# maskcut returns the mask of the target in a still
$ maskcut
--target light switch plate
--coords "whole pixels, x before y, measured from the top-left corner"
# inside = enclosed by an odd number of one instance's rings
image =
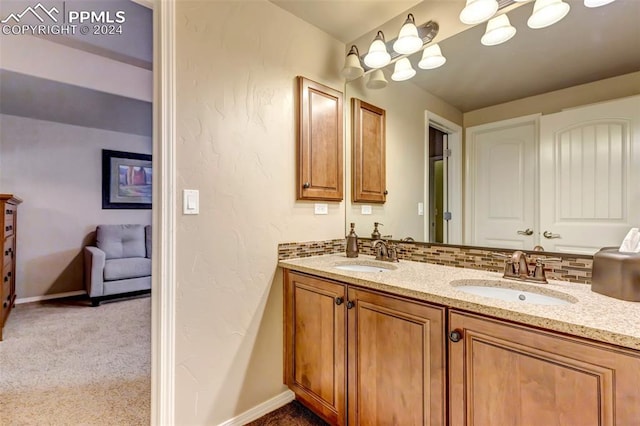
[[[418,205],[418,214],[419,216],[423,216],[424,214],[424,204],[423,202],[419,202]]]
[[[364,215],[371,215],[372,213],[372,206],[370,205],[362,205],[361,208],[361,214]]]
[[[327,215],[328,213],[328,204],[324,203],[315,203],[314,208],[314,214],[319,215]]]
[[[192,215],[199,214],[199,190],[188,190],[184,189],[183,192],[183,214],[188,215]]]

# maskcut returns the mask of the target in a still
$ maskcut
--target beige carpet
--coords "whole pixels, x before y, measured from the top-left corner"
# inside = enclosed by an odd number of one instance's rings
[[[12,312],[4,329],[4,339],[0,344],[0,425],[150,425],[150,352],[151,300],[149,296],[144,297],[102,303],[98,308],[92,308],[87,301],[67,300],[17,305]]]

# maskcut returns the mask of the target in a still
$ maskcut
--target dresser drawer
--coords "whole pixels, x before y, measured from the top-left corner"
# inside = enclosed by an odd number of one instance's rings
[[[15,255],[15,236],[7,237],[2,248],[3,261],[2,265],[8,265],[12,264],[12,260]]]
[[[4,237],[7,237],[14,234],[15,228],[16,206],[8,203],[4,205]]]
[[[2,292],[0,304],[2,305],[3,310],[11,304],[11,299],[12,295],[11,291],[12,285],[12,269],[10,266],[2,268]]]

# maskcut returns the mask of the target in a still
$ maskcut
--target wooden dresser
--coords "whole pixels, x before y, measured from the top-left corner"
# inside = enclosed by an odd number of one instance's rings
[[[11,194],[0,194],[0,205],[1,209],[0,220],[2,240],[2,256],[3,260],[0,265],[0,277],[2,277],[2,287],[0,307],[0,340],[2,340],[4,326],[11,310],[14,305],[16,296],[15,284],[17,221],[17,206],[23,201]]]

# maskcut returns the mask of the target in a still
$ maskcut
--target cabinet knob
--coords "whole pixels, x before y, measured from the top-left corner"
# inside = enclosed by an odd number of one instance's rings
[[[388,190],[385,190],[383,194],[386,195],[388,195]]]
[[[309,182],[305,182],[303,185],[303,188],[306,189],[310,188],[310,184]]]
[[[8,282],[9,279],[8,276],[5,276],[4,278],[4,282]]]
[[[451,331],[449,335],[449,339],[453,342],[459,342],[462,338],[462,331],[457,329],[452,331]]]
[[[4,302],[3,307],[6,308],[7,308],[8,305],[7,302]]]
[[[348,301],[346,307],[347,305],[347,309],[352,309],[355,305],[356,304],[352,301]]]
[[[343,297],[336,297],[335,301],[336,305],[341,305],[344,301]]]

